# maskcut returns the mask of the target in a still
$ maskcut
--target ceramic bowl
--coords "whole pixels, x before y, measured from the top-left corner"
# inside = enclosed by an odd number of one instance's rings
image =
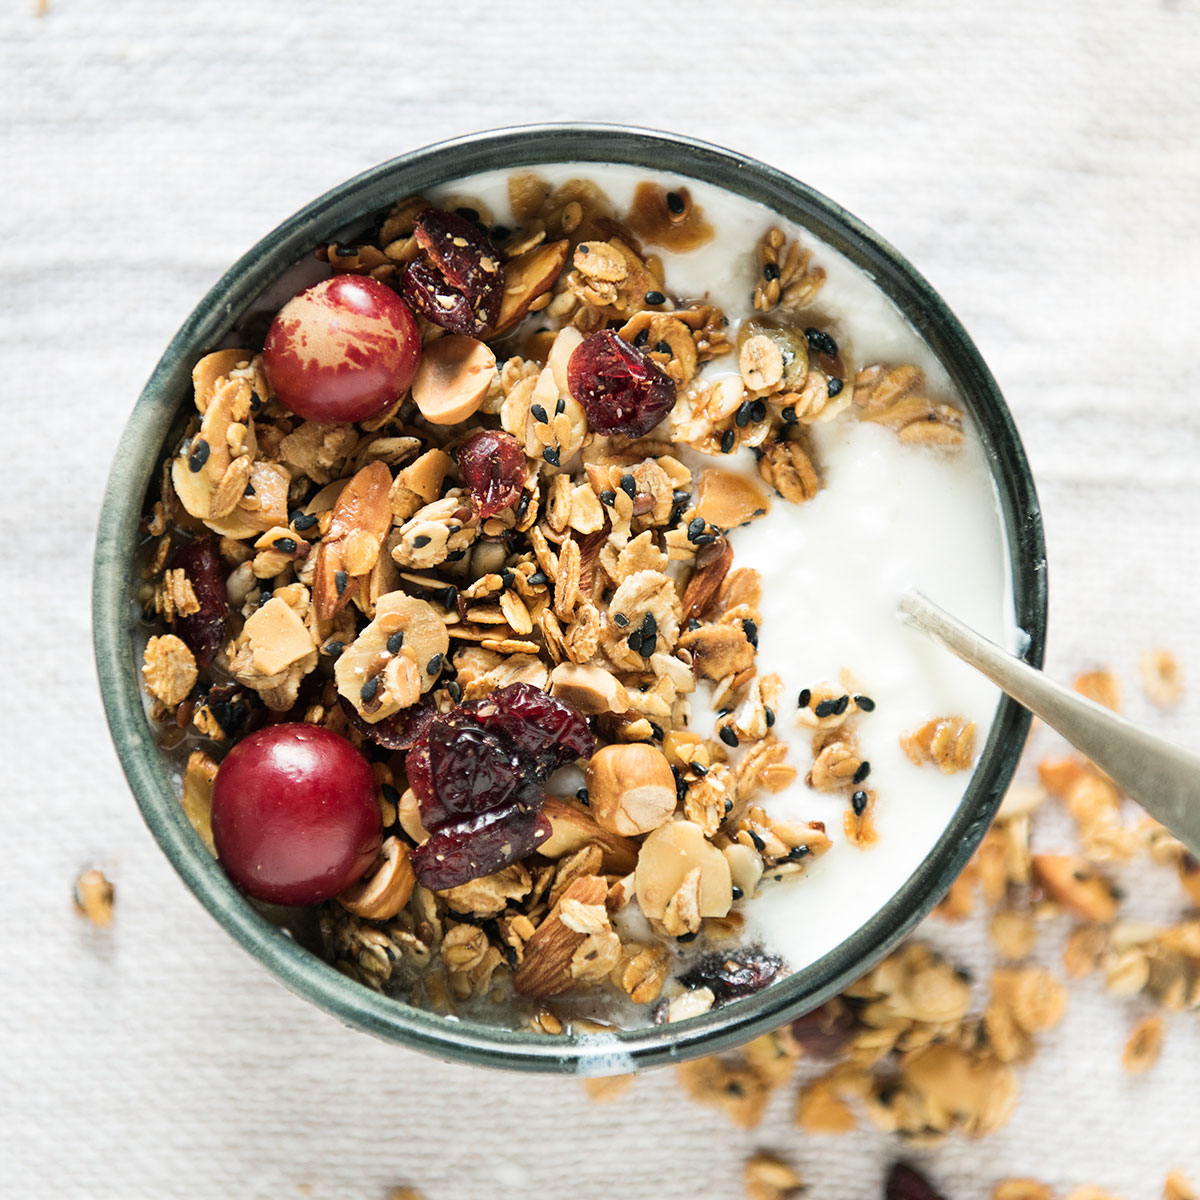
[[[1006,527],[1016,622],[1028,635],[1026,661],[1042,665],[1047,600],[1044,543],[1038,501],[1022,445],[998,387],[964,329],[930,285],[885,241],[830,200],[779,171],[738,154],[682,137],[622,127],[571,124],[511,129],[468,136],[403,155],[345,182],[290,217],[231,267],[195,309],[168,347],[134,408],[113,466],[100,517],[94,572],[94,638],[100,683],[111,732],[134,796],[152,833],[183,880],[227,932],[286,986],[348,1025],[436,1056],[489,1066],[540,1072],[619,1073],[711,1053],[750,1039],[810,1010],[858,977],[906,935],[933,908],[979,844],[1015,770],[1030,723],[1026,712],[1002,698],[970,786],[934,849],[896,894],[865,925],[821,959],[752,996],[682,1022],[610,1034],[549,1036],[436,1015],[376,993],[342,975],[267,919],[234,888],[196,836],[181,809],[169,762],[157,743],[140,698],[132,567],[146,495],[171,434],[190,399],[192,364],[220,342],[265,287],[315,248],[405,196],[477,172],[567,162],[625,164],[702,180],[768,206],[841,252],[874,278],[942,361],[981,434]]]

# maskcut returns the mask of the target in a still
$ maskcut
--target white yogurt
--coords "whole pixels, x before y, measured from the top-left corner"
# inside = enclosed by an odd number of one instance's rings
[[[795,968],[811,962],[851,935],[903,885],[932,849],[960,802],[972,773],[943,774],[932,766],[915,767],[900,748],[900,737],[933,716],[960,715],[977,723],[977,746],[985,742],[1000,694],[992,685],[897,620],[895,607],[904,588],[916,586],[993,640],[1014,648],[1020,641],[1013,621],[1005,541],[997,500],[979,440],[970,428],[965,445],[951,453],[901,444],[891,430],[858,422],[848,415],[811,429],[823,487],[813,500],[799,507],[775,497],[769,515],[731,534],[736,566],[757,568],[763,579],[758,669],[779,674],[785,687],[775,730],[787,742],[800,778],[785,792],[759,800],[770,816],[793,821],[824,820],[834,847],[798,877],[762,887],[755,899],[740,904],[750,938],[781,954]],[[773,223],[812,249],[828,276],[815,311],[857,364],[914,362],[923,367],[934,393],[953,401],[947,375],[927,347],[868,276],[835,251],[762,207],[699,182],[625,167],[578,164],[536,169],[551,184],[586,176],[606,191],[618,214],[627,211],[637,182],[649,178],[668,186],[685,184],[718,234],[712,243],[684,255],[660,252],[669,290],[689,298],[710,297],[735,322],[751,314],[756,239]],[[848,843],[842,831],[847,795],[815,792],[802,781],[812,760],[810,730],[795,723],[796,701],[800,689],[838,680],[845,669],[878,707],[855,720],[859,749],[872,766],[869,784],[876,792],[877,843],[862,850]],[[463,179],[435,194],[478,197],[501,222],[510,220],[505,171]],[[714,461],[754,473],[753,459],[746,454]],[[732,358],[711,363],[707,373],[717,376],[737,369]],[[696,696],[696,727],[712,719]]]

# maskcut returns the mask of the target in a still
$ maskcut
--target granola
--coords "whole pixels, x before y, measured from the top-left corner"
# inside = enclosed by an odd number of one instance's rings
[[[551,1036],[566,1028],[555,1000],[601,989],[659,1021],[677,1021],[768,985],[789,967],[746,942],[744,905],[801,874],[839,838],[862,851],[877,843],[888,790],[861,748],[876,703],[848,674],[789,695],[759,651],[764,585],[757,570],[737,565],[730,533],[822,493],[818,430],[836,420],[891,426],[905,443],[961,444],[964,414],[931,394],[912,363],[858,363],[817,306],[826,276],[811,248],[771,227],[741,253],[755,271],[739,324],[710,299],[673,291],[659,248],[678,255],[709,244],[715,231],[689,190],[642,184],[625,216],[591,180],[552,184],[528,173],[508,180],[511,228],[474,197],[405,197],[360,236],[316,249],[332,276],[295,299],[356,280],[391,313],[398,293],[411,309],[387,343],[404,384],[365,409],[326,415],[296,379],[330,364],[307,359],[282,376],[281,315],[261,341],[215,350],[194,366],[194,409],[171,450],[145,523],[154,542],[140,598],[157,629],[145,646],[144,680],[165,738],[187,749],[181,804],[209,851],[221,851],[213,799],[223,757],[264,727],[318,726],[356,747],[370,767],[381,815],[377,854],[338,894],[318,901],[325,953],[341,972],[369,987],[442,1011],[515,997],[531,1028]],[[889,1035],[912,1056],[913,1104],[935,1126],[946,1103],[917,1071],[932,1051],[906,1023],[941,1026],[962,1019],[963,991],[948,968],[924,963],[901,1007],[889,987],[862,1006],[880,1054]],[[496,723],[459,751],[468,714],[492,714],[513,695],[558,705],[537,731],[574,717],[580,738],[529,751]],[[951,716],[917,728],[905,749],[948,772],[971,767],[976,726]],[[955,1048],[955,1064],[992,1097],[965,1124],[982,1129],[1001,1120],[1011,1088],[1001,1051]],[[800,782],[838,802],[840,821],[780,818],[770,798]],[[808,1097],[813,1124],[845,1125],[845,1095],[828,1084]],[[795,1049],[786,1041],[756,1043],[749,1072],[773,1080]],[[1047,997],[1013,984],[1023,1034],[1045,1026]],[[1015,961],[1031,938],[1014,917],[996,924]],[[518,780],[481,777],[504,746]],[[693,717],[707,705],[715,714],[707,734]],[[753,1087],[735,1103],[744,1116],[756,1103]],[[623,918],[635,904],[644,926]]]

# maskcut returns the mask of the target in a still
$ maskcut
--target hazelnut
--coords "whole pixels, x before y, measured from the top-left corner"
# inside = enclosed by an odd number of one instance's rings
[[[654,747],[641,743],[608,745],[593,754],[586,768],[586,783],[591,813],[598,824],[614,833],[626,836],[648,833],[664,823],[675,810],[677,800],[674,774],[665,756]]]

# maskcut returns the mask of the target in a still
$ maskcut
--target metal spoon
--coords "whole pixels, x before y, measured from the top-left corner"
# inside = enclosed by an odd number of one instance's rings
[[[1137,727],[1111,711],[1056,682],[980,635],[917,591],[909,589],[902,597],[898,608],[903,620],[921,630],[993,681],[1002,690],[1058,732],[1113,780],[1116,784],[1183,842],[1192,854],[1200,857],[1200,756]]]

